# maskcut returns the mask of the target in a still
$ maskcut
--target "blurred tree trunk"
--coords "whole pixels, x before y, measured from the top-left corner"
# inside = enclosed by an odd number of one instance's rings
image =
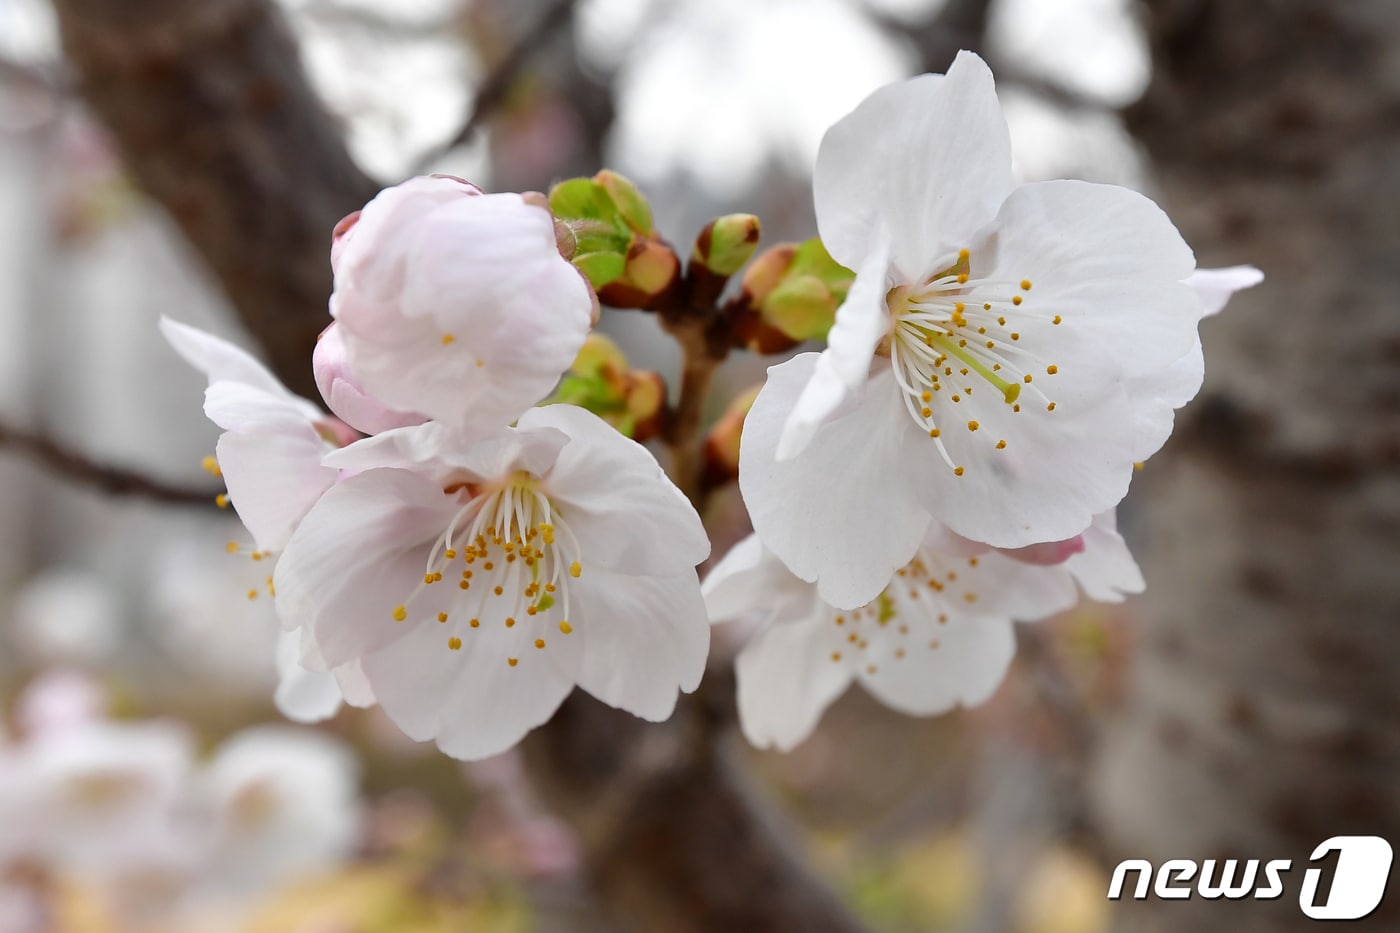
[[[1150,541],[1143,557],[1149,585],[1133,702],[1105,747],[1096,787],[1100,823],[1114,858],[1293,858],[1285,896],[1274,902],[1154,901],[1119,908],[1123,928],[1202,931],[1309,928],[1298,906],[1304,863],[1315,845],[1336,834],[1377,834],[1400,844],[1400,158],[1400,5],[1392,0],[1262,0],[1252,3],[1162,0],[1149,3],[1147,23],[1154,64],[1151,86],[1128,120],[1154,158],[1164,200],[1205,265],[1250,261],[1263,268],[1269,279],[1203,328],[1209,371],[1204,394],[1183,416],[1178,434],[1138,484]],[[1400,896],[1392,895],[1363,927],[1394,929]]]

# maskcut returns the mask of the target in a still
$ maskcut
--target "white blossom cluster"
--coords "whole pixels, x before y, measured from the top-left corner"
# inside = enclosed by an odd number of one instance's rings
[[[457,178],[417,178],[385,191],[338,227],[331,251],[334,320],[315,350],[316,381],[331,415],[292,394],[242,350],[169,320],[162,327],[178,351],[210,377],[204,410],[222,429],[216,465],[262,560],[284,629],[282,707],[302,719],[329,715],[341,701],[376,703],[409,736],[467,760],[498,753],[547,720],[574,686],[648,720],[669,717],[679,692],[696,688],[709,654],[709,622],[757,622],[737,661],[741,725],[753,743],[788,749],[810,733],[825,707],[855,679],[892,708],[925,715],[987,698],[1014,655],[1013,622],[1041,619],[1089,598],[1116,601],[1144,586],[1113,517],[1134,472],[1170,435],[1174,412],[1198,392],[1204,371],[1197,323],[1262,276],[1250,267],[1201,271],[1176,229],[1153,202],[1125,188],[1068,181],[1015,185],[1007,129],[986,64],[963,52],[946,75],[927,75],[880,89],[825,135],[813,181],[822,244],[855,277],[822,349],[774,365],[745,422],[737,472],[755,534],[722,558],[701,588],[695,571],[711,549],[699,516],[648,451],[581,407],[541,403],[576,356],[596,319],[597,300],[586,278],[560,253],[554,217],[538,197],[485,193]]]

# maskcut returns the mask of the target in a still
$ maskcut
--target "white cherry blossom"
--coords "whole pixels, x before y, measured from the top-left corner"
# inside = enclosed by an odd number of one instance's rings
[[[261,565],[246,594],[251,601],[271,593],[273,563],[295,528],[322,494],[339,479],[340,470],[322,463],[324,457],[355,436],[346,425],[290,390],[249,353],[222,339],[166,318],[160,324],[163,334],[180,355],[209,379],[205,400],[205,414],[223,430],[209,467],[227,483],[229,501],[255,542],[251,551],[230,541],[230,553],[246,552]],[[335,672],[309,670],[297,659],[294,637],[292,648],[275,648],[279,683],[275,699],[282,714],[297,721],[315,722],[335,714],[343,691],[339,682],[360,683],[353,665]],[[182,624],[199,616],[221,615],[213,604],[198,612],[198,603],[208,599],[208,592],[191,592],[189,573],[173,578],[167,596],[186,605],[180,610]],[[358,689],[353,705],[372,705],[372,698]],[[372,398],[360,397],[360,412],[376,405]],[[266,655],[272,659],[275,645],[269,636]]]
[[[1030,564],[978,545],[962,545],[939,532],[930,538],[872,602],[852,610],[841,610],[821,600],[816,587],[796,577],[752,535],[734,547],[707,576],[703,589],[711,621],[746,620],[756,628],[736,659],[740,724],[746,737],[756,746],[790,750],[811,734],[825,709],[855,681],[888,707],[912,715],[930,715],[986,701],[1000,684],[1015,652],[1014,620],[1035,621],[1071,607],[1077,599],[1076,580],[1092,598],[1119,602],[1125,593],[1141,591],[1142,579],[1110,516],[1101,516],[1083,536],[1083,549],[1056,566]]]
[[[654,721],[670,716],[678,692],[696,688],[708,649],[708,628],[694,568],[708,554],[708,541],[696,513],[646,450],[581,408],[555,405],[527,411],[516,426],[475,441],[438,422],[390,431],[339,450],[326,460],[354,473],[327,492],[298,528],[275,569],[277,604],[286,626],[309,626],[315,649],[329,666],[358,662],[373,694],[389,717],[414,740],[434,739],[447,754],[470,760],[501,752],[548,718],[575,684],[609,704]]]
[[[1196,325],[1204,308],[1190,285],[1194,257],[1170,221],[1152,201],[1125,188],[1074,181],[1013,185],[1009,139],[988,68],[975,54],[961,53],[947,75],[927,75],[880,89],[827,133],[818,156],[814,192],[820,233],[832,256],[858,273],[821,354],[804,354],[772,369],[743,433],[740,483],[758,535],[800,578],[817,582],[825,599],[846,608],[867,603],[909,559],[934,520],[971,539],[1011,548],[1074,537],[1125,495],[1135,464],[1157,449],[1170,431],[1172,411],[1198,389]]]

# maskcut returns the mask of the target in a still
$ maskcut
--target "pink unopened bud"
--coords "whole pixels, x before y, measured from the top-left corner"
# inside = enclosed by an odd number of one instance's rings
[[[1056,565],[1085,550],[1083,534],[1063,541],[1039,543],[1016,549],[998,549],[1004,554],[1022,563],[1044,566]]]
[[[316,383],[327,405],[338,418],[357,430],[366,434],[376,434],[394,428],[423,423],[427,419],[419,414],[396,410],[386,405],[364,391],[351,372],[347,349],[338,324],[332,323],[322,334],[313,352],[313,367]]]
[[[331,265],[333,270],[337,267],[340,255],[343,249],[344,240],[358,221],[362,212],[359,209],[343,217],[333,229],[331,251]]]

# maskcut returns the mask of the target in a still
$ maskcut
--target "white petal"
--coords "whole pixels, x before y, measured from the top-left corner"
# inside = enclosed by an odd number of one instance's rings
[[[545,633],[546,648],[537,650],[532,641],[540,634],[524,622],[508,630],[492,619],[477,629],[455,629],[428,618],[414,624],[406,636],[363,658],[362,668],[382,709],[410,737],[420,741],[434,738],[445,755],[472,761],[502,752],[517,743],[527,732],[548,720],[575,684],[582,659],[582,642],[555,632]],[[461,650],[448,648],[449,632],[460,631]]]
[[[1169,366],[1151,373],[1129,380],[1125,386],[1135,412],[1132,455],[1135,461],[1145,461],[1161,448],[1173,431],[1175,412],[1198,394],[1204,380],[1204,360],[1201,343],[1198,339],[1185,354]]]
[[[553,638],[580,639],[585,651],[578,685],[603,702],[651,721],[665,720],[674,709],[678,691],[691,692],[698,686],[706,664],[709,646],[709,626],[694,569],[671,577],[631,576],[603,571],[586,572],[569,590],[574,606],[573,634]]]
[[[425,601],[413,606],[411,615],[402,624],[393,621],[394,607],[405,603],[422,581],[429,545],[445,528],[460,504],[427,479],[404,470],[374,470],[345,480],[330,489],[303,520],[278,560],[274,575],[277,608],[285,627],[311,626],[317,647],[330,667],[342,665],[397,638],[420,617],[436,616]]]
[[[1260,284],[1264,278],[1262,271],[1255,267],[1246,265],[1212,269],[1197,269],[1186,280],[1186,284],[1195,290],[1202,304],[1202,317],[1217,315],[1225,306],[1234,293]]]
[[[826,708],[847,689],[852,677],[848,665],[833,660],[824,627],[831,625],[832,610],[819,610],[811,617],[768,626],[747,643],[736,659],[737,695],[741,730],[750,743],[761,748],[774,747],[781,751],[789,751],[810,735]]]
[[[817,582],[823,599],[840,608],[858,607],[872,600],[916,551],[931,519],[908,484],[909,472],[899,467],[905,456],[903,435],[913,427],[896,394],[897,388],[888,368],[872,379],[859,404],[819,429],[808,448],[795,459],[779,462],[775,457],[776,440],[792,401],[815,369],[817,354],[807,353],[769,369],[767,381],[747,417],[741,440],[740,487],[757,535],[800,579]]]
[[[993,217],[1012,186],[1010,140],[989,69],[974,53],[960,52],[946,76],[924,75],[880,89],[829,130],[821,143],[814,173],[815,203],[820,235],[834,258],[852,268],[864,264],[878,220],[889,225],[895,246],[894,260],[907,280],[939,270],[922,268],[942,254],[967,246],[972,235]]]
[[[1194,268],[1193,254],[1167,216],[1150,199],[1122,187],[1062,180],[1020,186],[1008,196],[994,223],[984,232],[985,240],[972,248],[972,274],[1011,283],[1032,282],[1014,322],[1044,320],[1058,313],[1064,324],[1041,329],[1042,357],[1052,350],[1065,356],[1044,359],[1064,367],[1083,338],[1091,338],[1111,355],[1125,375],[1131,378],[1166,366],[1191,348],[1201,307],[1194,291],[1183,282]]]
[[[207,376],[210,384],[227,381],[244,384],[278,396],[295,398],[265,366],[245,351],[233,344],[198,329],[163,316],[159,324],[162,333],[171,345],[187,363]]]
[[[941,401],[948,391],[935,395],[942,444],[954,464],[965,471],[960,477],[947,465],[934,441],[904,416],[904,454],[892,468],[903,470],[925,509],[961,536],[1000,548],[1017,548],[1046,541],[1065,540],[1085,530],[1094,515],[1117,504],[1126,493],[1133,473],[1135,433],[1141,412],[1128,397],[1109,351],[1085,336],[1080,357],[1072,365],[1061,359],[1058,375],[1035,374],[1055,408],[1050,411],[1038,385],[1022,390],[1019,413],[989,386],[974,386],[977,393],[956,404]]]
[[[321,465],[320,459],[328,447],[309,425],[302,421],[300,432],[293,434],[266,432],[241,433],[225,432],[216,444],[217,460],[233,506],[260,550],[279,551],[286,545],[296,527],[326,490],[336,482],[338,471]]]
[[[360,663],[356,661],[337,667],[333,672],[345,703],[356,708],[366,708],[376,705],[377,701]]]
[[[533,409],[521,417],[519,433],[536,432],[563,433],[569,440],[544,475],[544,488],[580,544],[585,573],[595,566],[630,574],[671,575],[692,570],[709,555],[710,544],[702,524],[692,505],[670,480],[647,448],[625,437],[595,415],[581,408],[562,404]]]
[[[1085,533],[1085,551],[1069,559],[1064,566],[1071,573],[1091,599],[1103,602],[1121,602],[1125,595],[1144,592],[1145,584],[1141,572],[1125,542],[1117,530],[1115,513],[1110,511],[1095,517],[1094,523]]]
[[[710,569],[700,588],[712,623],[718,623],[742,619],[760,625],[810,616],[819,602],[814,585],[795,577],[779,559],[763,547],[756,534],[751,534],[731,548],[719,562]]]
[[[259,431],[289,434],[316,434],[316,424],[324,418],[322,412],[310,403],[294,396],[274,393],[249,384],[230,381],[220,381],[209,386],[205,391],[204,412],[213,423],[228,431]]]
[[[276,658],[279,681],[275,695],[275,702],[280,712],[288,718],[301,723],[313,723],[325,720],[335,715],[342,703],[342,696],[333,674],[308,671],[300,665],[300,632],[282,632],[277,643]]]
[[[885,658],[873,674],[862,668],[857,674],[863,686],[887,706],[911,715],[929,715],[947,711],[957,706],[974,706],[987,700],[1001,683],[1015,654],[1015,637],[1012,622],[1002,618],[955,614],[936,628],[937,648],[932,648],[927,644],[914,644],[904,658]]]
[[[922,551],[921,556],[934,576],[947,576],[950,570],[956,573],[956,579],[949,579],[940,595],[949,616],[974,614],[1026,621],[1035,621],[1063,612],[1078,602],[1078,592],[1065,566],[1043,566],[1024,563],[997,552],[990,552],[971,559]],[[907,601],[901,605],[904,612],[927,616],[931,610],[926,604],[912,605]]]
[[[885,298],[888,288],[889,241],[881,229],[844,302],[837,311],[834,324],[829,333],[827,347],[819,356],[810,378],[798,397],[784,425],[777,449],[778,460],[787,460],[801,452],[810,442],[820,425],[831,419],[848,397],[854,398],[866,385],[875,349],[890,330],[890,318]]]

